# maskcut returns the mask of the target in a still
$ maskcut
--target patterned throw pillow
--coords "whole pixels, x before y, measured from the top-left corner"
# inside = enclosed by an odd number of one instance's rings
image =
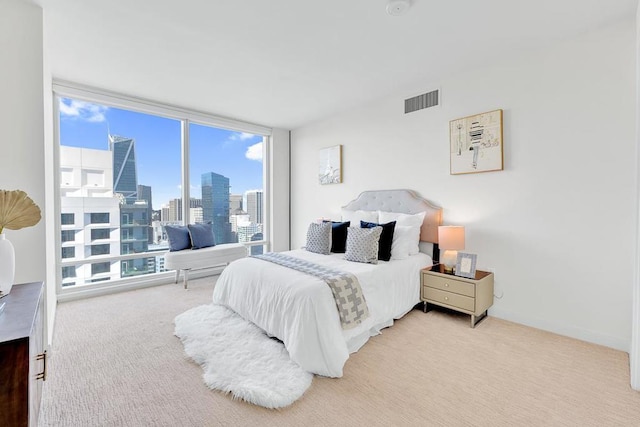
[[[332,224],[329,222],[325,222],[321,223],[311,223],[308,229],[307,235],[306,250],[312,252],[327,255],[330,253],[331,245],[331,240]]]
[[[382,232],[379,241],[378,258],[379,260],[388,261],[391,259],[392,253],[392,246],[394,231],[396,224],[396,220],[385,224],[380,224],[361,221],[361,228],[372,228],[378,226],[382,227]]]
[[[383,229],[379,226],[372,228],[361,228],[349,227],[347,237],[345,260],[357,262],[377,264],[378,260],[378,243]]]

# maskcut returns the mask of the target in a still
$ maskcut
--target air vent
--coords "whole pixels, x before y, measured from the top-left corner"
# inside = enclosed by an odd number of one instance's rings
[[[430,107],[437,106],[439,102],[439,90],[436,90],[411,98],[405,100],[405,114]]]

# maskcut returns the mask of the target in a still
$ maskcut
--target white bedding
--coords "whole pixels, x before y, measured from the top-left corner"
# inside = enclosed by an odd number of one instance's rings
[[[328,285],[320,279],[270,262],[253,258],[245,258],[232,262],[223,272],[217,281],[213,294],[213,301],[226,306],[272,335],[282,340],[292,359],[308,372],[330,377],[341,377],[344,364],[351,353],[357,351],[370,337],[379,333],[380,329],[391,325],[393,320],[401,317],[420,301],[420,269],[433,264],[429,255],[421,253],[402,260],[381,261],[376,265],[351,262],[344,260],[344,254],[321,255],[303,250],[287,251],[288,255],[353,273],[358,278],[370,311],[370,317],[357,327],[346,331],[342,331],[334,298]]]

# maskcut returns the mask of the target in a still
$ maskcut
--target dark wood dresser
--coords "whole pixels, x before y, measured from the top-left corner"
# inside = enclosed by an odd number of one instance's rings
[[[0,304],[6,303],[0,317],[0,424],[8,426],[37,426],[41,399],[42,383],[46,375],[46,354],[44,350],[44,305],[43,282],[13,285],[9,294],[0,300]]]

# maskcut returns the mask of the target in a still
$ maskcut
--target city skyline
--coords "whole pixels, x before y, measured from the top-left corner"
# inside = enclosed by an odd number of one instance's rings
[[[182,142],[175,132],[181,130],[181,123],[175,120],[66,99],[60,102],[60,138],[61,232],[62,286],[88,284],[164,271],[162,252],[169,244],[162,221],[163,217],[186,224],[211,223],[216,243],[247,242],[263,239],[263,225],[245,221],[250,218],[262,222],[263,166],[262,161],[263,137],[189,123],[189,140],[190,154],[189,169],[190,195],[188,217],[183,217],[181,184],[182,180]],[[251,215],[229,218],[236,213],[243,213],[239,207],[246,207]],[[262,247],[251,247],[251,253],[262,253]]]
[[[138,184],[153,187],[154,210],[159,210],[171,200],[181,196],[181,126],[178,120],[65,98],[60,98],[60,144],[75,147],[109,150],[109,138],[115,136],[135,140]],[[262,136],[190,123],[190,197],[199,197],[201,193],[201,177],[203,173],[213,172],[229,177],[232,194],[244,194],[248,191],[263,189]]]

